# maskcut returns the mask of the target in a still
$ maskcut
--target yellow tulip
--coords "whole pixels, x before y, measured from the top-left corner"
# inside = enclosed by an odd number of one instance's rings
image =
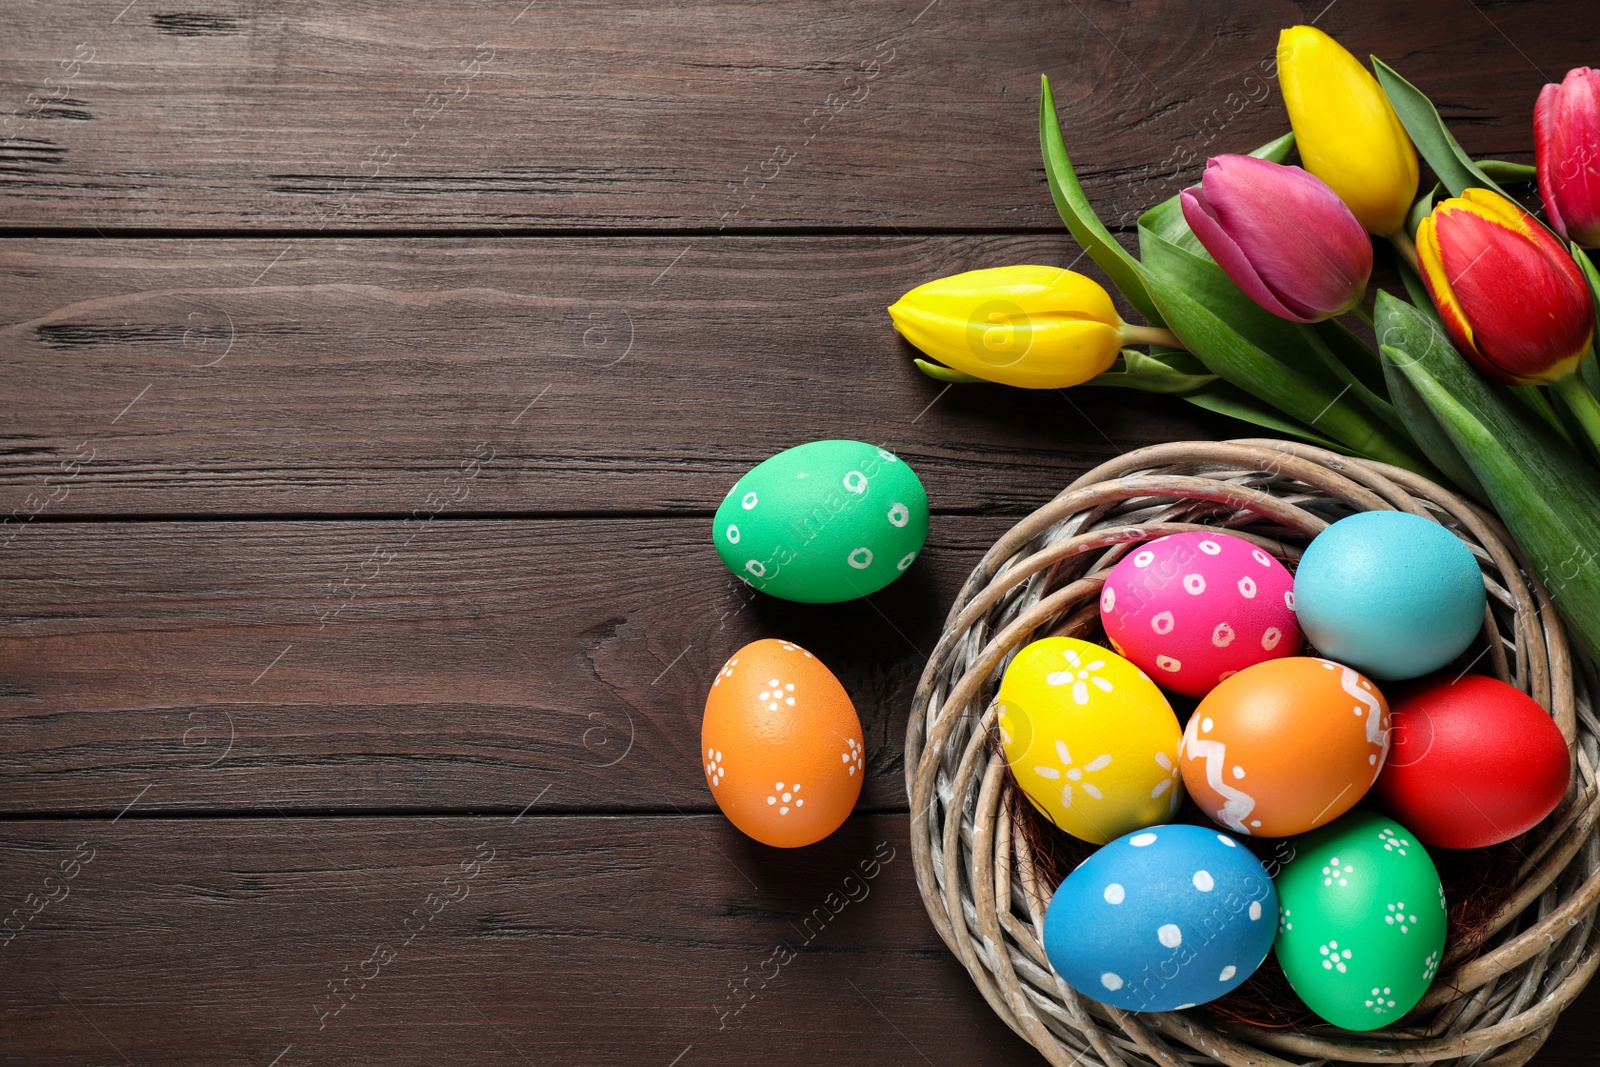
[[[1281,32],[1276,53],[1281,87],[1304,167],[1336,192],[1369,233],[1385,237],[1401,229],[1418,189],[1418,162],[1414,146],[1376,79],[1353,55],[1324,32],[1304,24]]]
[[[1061,388],[1080,384],[1109,369],[1124,343],[1147,341],[1178,344],[1169,332],[1124,324],[1105,289],[1087,276],[1056,267],[1021,265],[972,271],[929,282],[908,292],[888,310],[897,331],[920,350],[954,370],[980,379],[1025,388]]]

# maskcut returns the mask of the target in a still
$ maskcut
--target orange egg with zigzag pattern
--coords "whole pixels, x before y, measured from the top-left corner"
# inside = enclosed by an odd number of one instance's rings
[[[1286,657],[1255,664],[1222,681],[1201,701],[1187,723],[1179,751],[1182,776],[1189,795],[1211,819],[1237,833],[1262,837],[1288,837],[1311,831],[1338,818],[1363,798],[1381,771],[1390,745],[1390,712],[1384,696],[1370,680],[1346,665],[1315,657]]]

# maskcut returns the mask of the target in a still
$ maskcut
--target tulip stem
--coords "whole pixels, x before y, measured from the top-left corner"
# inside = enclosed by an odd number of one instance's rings
[[[1140,326],[1124,323],[1122,330],[1123,344],[1152,344],[1187,351],[1186,345],[1171,331],[1163,328],[1147,326]]]
[[[1413,240],[1402,228],[1388,235],[1388,239],[1414,272],[1419,272],[1417,248]]]
[[[1551,387],[1563,400],[1596,448],[1600,450],[1600,404],[1583,381],[1579,373],[1574,372],[1550,382]]]
[[[1369,327],[1375,328],[1375,317],[1373,304],[1371,298],[1363,294],[1360,300],[1350,308],[1350,311]]]

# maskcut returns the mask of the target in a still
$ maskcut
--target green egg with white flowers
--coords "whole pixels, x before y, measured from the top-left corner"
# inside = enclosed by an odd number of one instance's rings
[[[886,449],[858,441],[826,440],[803,444],[774,455],[751,469],[730,489],[714,518],[713,542],[728,570],[757,590],[787,600],[809,603],[835,603],[869,595],[887,586],[910,567],[924,547],[929,523],[928,498],[919,478],[904,461]]]
[[[1434,864],[1416,836],[1392,818],[1359,809],[1291,842],[1296,853],[1275,880],[1281,913],[1274,952],[1295,991],[1322,1019],[1351,1031],[1365,1031],[1394,1026],[1421,1000],[1438,970],[1445,943],[1447,922],[1444,891]]]

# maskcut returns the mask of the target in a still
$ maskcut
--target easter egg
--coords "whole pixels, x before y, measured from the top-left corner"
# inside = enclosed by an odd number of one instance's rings
[[[832,672],[807,651],[789,642],[766,638],[744,646],[729,659],[714,679],[706,702],[701,741],[704,774],[714,799],[727,818],[740,830],[761,843],[781,847],[798,847],[822,840],[842,824],[856,803],[863,779],[864,746],[861,725],[849,696]]]
[[[1052,637],[1031,643],[1017,653],[1005,671],[997,697],[997,721],[1004,753],[1018,784],[1029,800],[1061,829],[1085,841],[1100,845],[1126,832],[1169,820],[1183,795],[1177,763],[1180,727],[1162,691],[1136,666],[1107,649],[1070,637]]]
[[[1067,984],[1084,995],[1128,1011],[1165,1011],[1197,1006],[1230,992],[1249,978],[1272,948],[1278,910],[1273,882],[1258,860],[1229,836],[1203,827],[1175,823],[1130,833],[1099,849],[1066,877],[1048,905],[1043,928],[1043,944],[1050,963]]]
[[[1389,743],[1389,708],[1375,685],[1350,667],[1311,657],[1293,657],[1256,664],[1220,683],[1200,703],[1186,725],[1180,752],[1180,768],[1190,796],[1211,819],[1237,832],[1268,838],[1300,834],[1338,818],[1365,795],[1382,768]]]
[[[1203,696],[1222,680],[1251,665],[1268,659],[1297,655],[1302,641],[1294,609],[1294,579],[1280,561],[1248,541],[1219,532],[1189,532],[1159,538],[1137,548],[1116,563],[1101,589],[1100,618],[1113,647],[1164,686],[1190,696]]]
[[[1484,847],[1506,841],[1534,827],[1557,807],[1569,786],[1571,766],[1567,744],[1549,714],[1527,694],[1497,679],[1467,674],[1456,679],[1443,678],[1408,695],[1391,709],[1392,748],[1374,789],[1380,804],[1430,845],[1452,848]]]
[[[1478,563],[1463,541],[1444,527],[1420,516],[1397,511],[1371,511],[1344,517],[1316,536],[1304,552],[1295,577],[1296,610],[1303,633],[1320,652],[1379,679],[1410,679],[1438,670],[1466,650],[1483,625],[1486,593]]]
[[[762,462],[737,481],[717,510],[713,530],[714,545],[728,570],[758,590],[791,601],[827,603],[849,600],[881,590],[910,567],[925,543],[929,519],[927,496],[919,479],[903,461],[887,450],[856,441],[824,440],[793,447]]]
[[[1281,912],[1274,951],[1295,992],[1322,1018],[1347,1030],[1364,1031],[1395,1024],[1420,1001],[1438,969],[1446,934],[1445,898],[1438,874],[1425,849],[1403,825],[1380,814],[1358,810],[1294,842],[1295,855],[1277,876],[1276,885]]]

